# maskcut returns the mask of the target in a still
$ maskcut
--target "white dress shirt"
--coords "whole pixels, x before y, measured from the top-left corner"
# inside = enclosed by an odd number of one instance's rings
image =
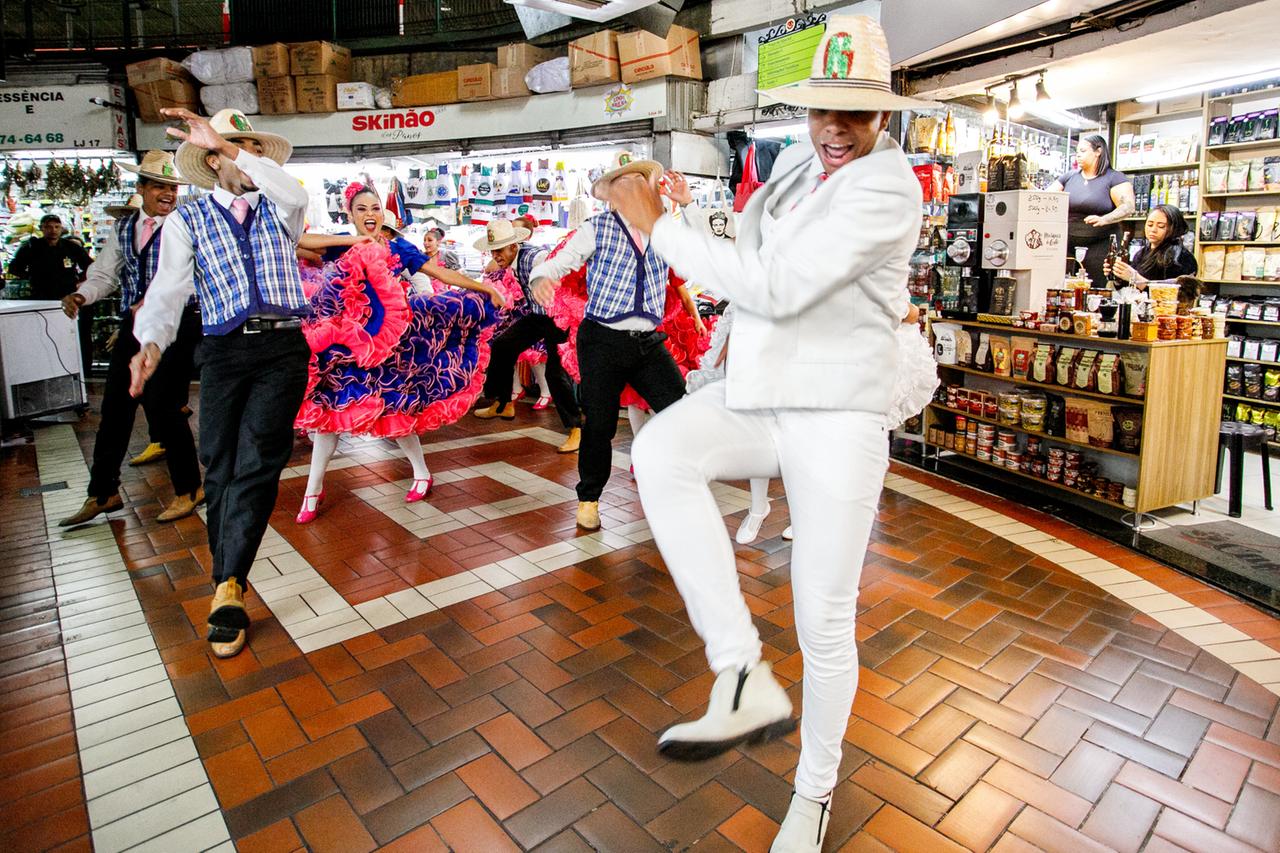
[[[119,243],[117,227],[114,223],[104,244],[86,273],[86,278],[75,292],[83,297],[85,305],[92,304],[109,295],[120,287],[120,275],[124,262]],[[149,216],[144,212],[140,212],[138,222],[135,228],[135,252],[140,253],[144,247],[142,241],[142,224],[148,218],[154,219],[156,223],[153,233],[160,231],[167,217],[159,215]]]
[[[135,317],[134,333],[141,346],[154,342],[162,351],[174,340],[183,308],[194,289],[195,258],[191,234],[184,220],[176,215],[162,232],[161,253],[157,270],[148,289],[147,297]],[[261,195],[265,194],[276,205],[288,234],[296,242],[304,232],[306,211],[310,200],[307,191],[276,162],[241,150],[234,162],[260,189],[237,196],[219,186],[212,193],[215,203],[229,211],[235,198],[244,198],[255,212]]]
[[[594,254],[596,237],[594,224],[588,219],[575,232],[555,256],[546,258],[534,267],[530,275],[531,285],[544,277],[557,282],[565,275],[584,266]],[[614,329],[628,331],[653,331],[658,325],[645,317],[629,317],[618,321],[600,324]],[[642,252],[648,249],[649,237],[640,232],[623,218],[623,222],[633,239],[637,239]]]

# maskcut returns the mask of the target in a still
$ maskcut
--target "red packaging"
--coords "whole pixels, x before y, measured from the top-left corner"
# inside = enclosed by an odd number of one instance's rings
[[[921,186],[924,202],[930,202],[934,199],[933,186],[933,170],[934,168],[932,164],[923,164],[912,167]]]

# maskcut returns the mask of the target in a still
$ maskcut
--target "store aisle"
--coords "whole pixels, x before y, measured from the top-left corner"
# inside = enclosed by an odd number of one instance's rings
[[[2,849],[149,849],[334,849],[609,849],[764,849],[787,807],[796,742],[735,751],[704,765],[669,764],[653,750],[657,730],[699,712],[710,682],[700,648],[645,527],[631,478],[618,473],[603,501],[604,531],[581,537],[574,527],[575,460],[554,454],[551,418],[522,406],[514,424],[467,419],[424,440],[438,487],[427,504],[405,507],[400,496],[410,468],[387,444],[350,443],[331,467],[327,506],[313,525],[293,525],[308,449],[300,442],[252,579],[254,626],[249,649],[233,660],[213,661],[198,630],[207,609],[207,546],[199,517],[164,526],[153,521],[167,497],[162,470],[128,470],[125,513],[70,533],[50,529],[68,496],[78,496],[94,423],[39,428],[34,444],[1,449],[0,616],[0,757],[12,778],[0,800]],[[826,849],[1019,849],[1280,849],[1280,620],[1071,526],[914,469],[893,466],[864,576],[857,630],[863,670]],[[785,502],[776,483],[774,508],[755,546],[738,548],[742,582],[776,672],[797,694],[801,665],[791,620]],[[747,504],[734,483],[720,490],[721,509],[738,519]]]

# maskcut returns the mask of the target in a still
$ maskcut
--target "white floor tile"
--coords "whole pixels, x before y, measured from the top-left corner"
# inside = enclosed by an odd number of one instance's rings
[[[87,799],[92,799],[163,772],[199,757],[190,737],[169,743],[95,771],[84,774],[83,779]]]
[[[205,843],[218,843],[226,837],[225,822],[218,811],[218,804],[212,788],[206,784],[184,792],[129,815],[108,825],[95,829],[93,834],[95,850],[101,853],[115,853],[155,839],[158,846],[152,846],[157,850],[203,849]],[[197,838],[191,833],[187,834],[188,843],[194,842],[199,848],[184,848],[171,845],[180,843],[178,838],[168,837],[162,842],[160,838],[176,828],[183,827],[207,815],[213,815],[222,826],[223,837]]]

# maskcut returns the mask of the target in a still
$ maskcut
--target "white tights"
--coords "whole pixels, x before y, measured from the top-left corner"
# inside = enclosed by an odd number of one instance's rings
[[[322,493],[325,473],[338,444],[339,434],[317,432],[312,435],[313,449],[307,486],[305,494],[310,497]],[[396,439],[396,443],[412,466],[414,480],[426,480],[431,476],[425,460],[419,437],[414,433]]]
[[[550,397],[550,391],[546,376],[546,363],[538,363],[531,366],[531,370],[534,378],[539,388],[540,397]],[[517,364],[513,377],[513,398],[518,399],[524,391],[524,387],[520,377],[520,368]]]
[[[856,689],[858,667],[854,628],[859,580],[889,458],[884,416],[852,411],[777,410],[736,411],[726,408],[723,383],[712,383],[657,415],[633,444],[632,452],[643,509],[667,568],[683,598],[693,626],[704,641],[712,671],[754,666],[761,658],[761,643],[739,586],[734,552],[709,485],[712,480],[783,477],[795,532],[791,562],[791,579],[797,634],[804,662],[801,752],[794,787],[801,796],[820,801],[836,783],[843,739]]]

